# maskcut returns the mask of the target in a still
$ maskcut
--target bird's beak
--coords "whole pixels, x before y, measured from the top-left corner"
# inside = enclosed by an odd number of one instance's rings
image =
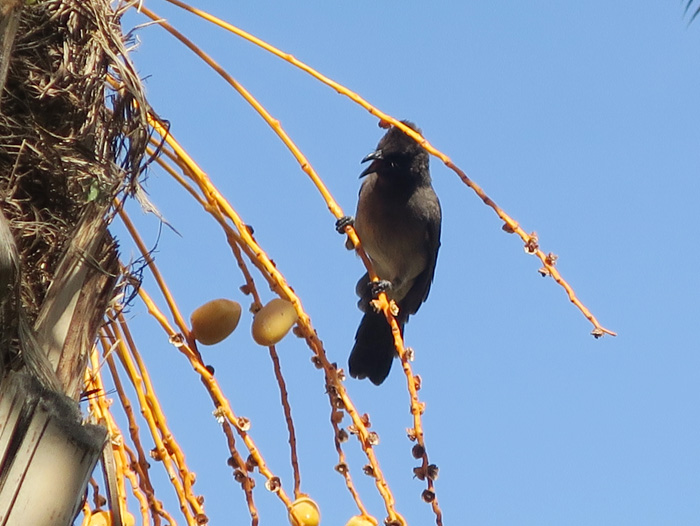
[[[377,150],[372,152],[362,159],[362,163],[370,161],[374,161],[358,176],[361,178],[367,175],[376,171],[376,161],[383,159],[381,150]]]

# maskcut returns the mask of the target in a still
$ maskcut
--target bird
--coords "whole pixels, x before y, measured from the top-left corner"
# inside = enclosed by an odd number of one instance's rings
[[[371,301],[383,290],[399,309],[396,319],[402,335],[409,316],[415,314],[427,298],[433,280],[440,243],[442,214],[439,200],[433,188],[429,168],[429,155],[423,147],[397,127],[392,126],[379,141],[376,149],[365,157],[362,162],[372,162],[359,176],[364,179],[360,189],[355,218],[343,217],[335,225],[343,233],[346,225],[352,223],[380,281],[371,283],[367,272],[362,276],[355,287],[359,298],[358,307],[364,313],[355,336],[355,342],[349,357],[349,374],[358,379],[368,378],[374,385],[380,385],[388,375],[396,352],[391,328],[382,312],[375,309]],[[420,129],[411,121],[401,122],[420,134]],[[348,238],[347,246],[352,249],[352,244]]]

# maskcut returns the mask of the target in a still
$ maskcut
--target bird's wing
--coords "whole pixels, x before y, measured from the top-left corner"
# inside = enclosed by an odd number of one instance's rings
[[[441,223],[441,210],[439,202],[436,195],[430,189],[434,196],[435,202],[427,217],[426,228],[426,236],[425,240],[426,252],[429,255],[425,269],[417,276],[411,288],[404,298],[399,303],[400,310],[399,317],[404,321],[407,319],[408,315],[415,314],[423,302],[427,299],[433,279],[440,245]]]

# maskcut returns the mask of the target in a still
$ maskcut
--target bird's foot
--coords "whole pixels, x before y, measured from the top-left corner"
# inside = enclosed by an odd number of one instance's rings
[[[373,281],[369,283],[370,290],[373,297],[376,298],[383,292],[387,292],[392,289],[392,283],[387,280],[381,279],[377,281]]]
[[[351,216],[344,216],[336,221],[335,226],[336,230],[341,234],[345,234],[345,230],[347,226],[354,226],[354,218]]]

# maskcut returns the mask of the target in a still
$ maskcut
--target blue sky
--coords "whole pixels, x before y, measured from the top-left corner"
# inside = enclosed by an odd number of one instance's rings
[[[446,524],[511,525],[687,525],[700,522],[700,339],[697,331],[700,251],[696,235],[700,158],[700,22],[688,26],[681,2],[533,1],[507,5],[479,2],[313,2],[302,3],[197,1],[197,5],[276,45],[357,92],[386,113],[418,122],[430,143],[447,154],[528,231],[537,231],[543,249],[559,255],[558,268],[602,324],[620,335],[593,340],[588,323],[553,281],[538,276],[539,261],[525,254],[519,239],[502,231],[499,219],[437,159],[431,159],[434,185],[443,207],[442,246],[430,298],[406,327],[406,343],[416,350],[414,369],[423,379],[424,420],[429,458],[440,467],[437,491]],[[345,365],[359,318],[353,286],[363,271],[360,260],[347,251],[319,194],[273,132],[229,86],[160,28],[147,26],[137,32],[141,43],[133,55],[152,105],[240,213],[301,298],[332,360]],[[347,214],[354,213],[362,160],[384,133],[366,111],[280,60],[159,0],[145,3],[205,49],[265,105],[302,149]],[[244,498],[226,465],[227,449],[199,380],[139,304],[128,313],[176,437],[184,447],[212,524],[249,524]],[[145,185],[153,201],[181,235],[163,229],[155,256],[185,314],[216,296],[248,303],[238,288],[244,282],[218,228],[168,176],[153,168]],[[338,473],[322,373],[310,364],[310,350],[291,336],[278,345],[299,435],[303,490],[320,502],[324,525],[344,524],[356,511]],[[201,349],[239,414],[251,418],[253,436],[272,470],[292,489],[284,420],[268,354],[251,340],[245,315],[238,330],[221,345]],[[419,500],[424,484],[412,478],[414,464],[405,430],[411,424],[404,378],[397,363],[382,387],[350,379],[345,383],[360,412],[367,412],[382,440],[376,451],[401,513],[414,525],[435,523],[430,507]],[[360,472],[365,459],[352,439],[345,447],[356,483],[370,511],[383,520],[384,510],[371,481]],[[262,524],[285,524],[285,510],[258,479],[256,494]],[[150,246],[158,240],[158,220],[130,209]],[[158,495],[175,512],[173,493],[162,478]],[[125,261],[136,254],[118,224]],[[148,20],[132,14],[123,20],[126,28]]]

